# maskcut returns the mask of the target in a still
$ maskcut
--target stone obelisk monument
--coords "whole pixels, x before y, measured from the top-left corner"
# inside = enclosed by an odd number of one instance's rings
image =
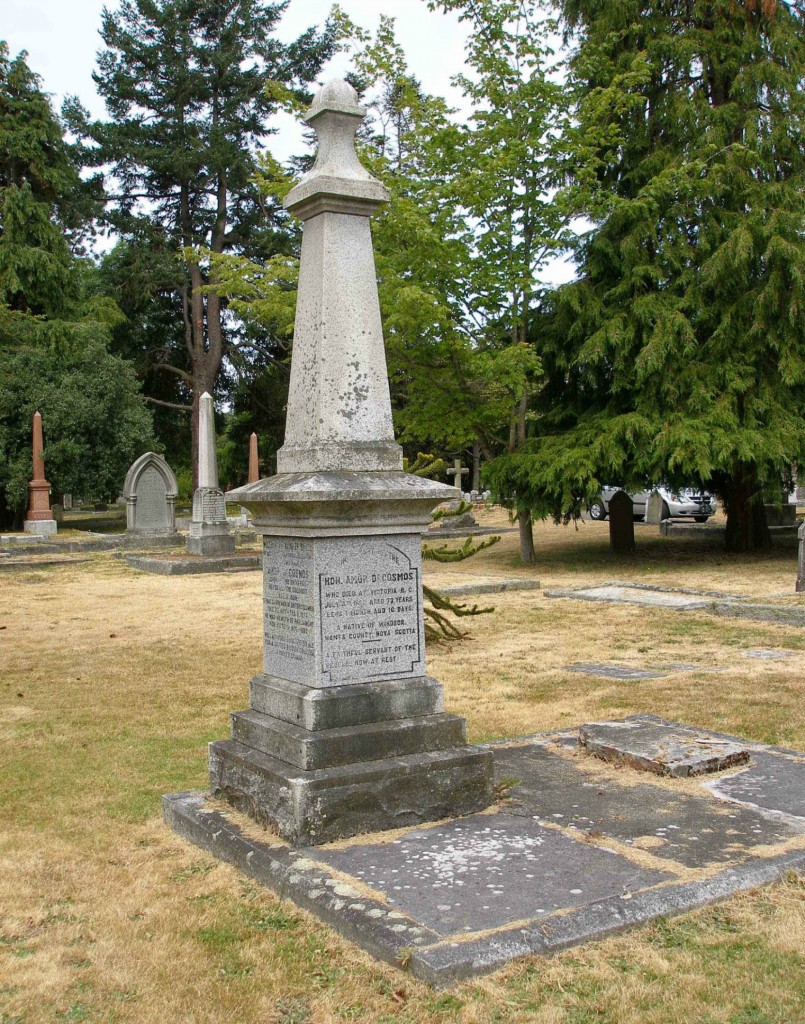
[[[317,132],[319,148],[314,167],[286,197],[285,205],[304,225],[285,442],[278,454],[278,474],[232,491],[229,497],[252,510],[255,528],[264,538],[264,671],[250,682],[251,709],[232,715],[232,740],[210,744],[211,792],[277,829],[291,844],[304,845],[476,811],[491,803],[492,753],[466,744],[465,720],[444,713],[442,685],[426,675],[421,574],[421,536],[437,503],[458,497],[454,488],[402,472],[402,453],[394,438],[369,217],[388,200],[388,191],[359,164],[353,136],[365,115],[348,83],[334,80],[318,92],[306,120]]]
[[[260,478],[259,468],[258,437],[254,431],[250,436],[248,471],[247,483],[252,483],[257,482]]]
[[[235,542],[228,525],[224,495],[219,487],[213,401],[209,393],[204,392],[200,400],[198,486],[194,494],[190,532],[187,542],[188,551],[194,554],[210,556],[231,553],[235,548]]]
[[[32,436],[32,459],[33,467],[32,478],[28,484],[29,498],[27,515],[24,524],[24,532],[47,536],[57,533],[57,525],[50,506],[50,483],[46,480],[43,453],[43,441],[42,418],[38,411],[33,415]]]

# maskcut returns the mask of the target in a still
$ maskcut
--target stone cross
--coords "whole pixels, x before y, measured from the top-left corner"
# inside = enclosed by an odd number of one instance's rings
[[[225,497],[219,487],[213,400],[211,395],[205,391],[199,401],[199,447],[198,486],[193,497],[193,508],[187,547],[192,554],[210,556],[223,555],[234,551],[235,542],[230,533],[226,515]]]
[[[469,474],[469,468],[463,468],[460,458],[456,458],[452,469],[448,470],[447,476],[453,476],[453,482],[455,487],[460,490],[462,489],[462,476]]]
[[[260,479],[259,466],[258,443],[258,436],[254,431],[250,436],[248,474],[248,483],[254,483]]]
[[[317,133],[320,148],[312,169],[286,197],[285,206],[304,223],[285,440],[277,455],[278,475],[239,487],[228,497],[251,510],[254,529],[263,536],[264,671],[250,682],[251,708],[232,715],[232,740],[210,745],[210,791],[274,826],[289,843],[305,845],[481,809],[491,803],[491,752],[465,744],[465,721],[443,713],[443,687],[425,673],[421,536],[436,505],[460,496],[451,486],[402,472],[402,451],[395,441],[369,219],[390,196],[359,162],[354,147],[355,133],[365,115],[352,86],[335,80],[318,91],[306,120]]]
[[[45,476],[42,421],[41,414],[37,411],[33,415],[32,434],[32,478],[28,485],[29,505],[24,527],[25,532],[47,536],[57,532],[57,525],[50,506],[50,485]]]

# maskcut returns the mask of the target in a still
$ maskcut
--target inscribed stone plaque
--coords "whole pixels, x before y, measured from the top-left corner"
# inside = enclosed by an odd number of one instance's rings
[[[421,542],[418,534],[383,537],[300,539],[265,537],[264,563],[265,641],[265,673],[320,687],[421,676],[424,672],[424,633],[421,598]]]
[[[135,510],[135,525],[137,530],[152,530],[167,529],[169,525],[167,494],[166,485],[159,471],[154,466],[147,466],[143,471],[137,483],[137,498]]]

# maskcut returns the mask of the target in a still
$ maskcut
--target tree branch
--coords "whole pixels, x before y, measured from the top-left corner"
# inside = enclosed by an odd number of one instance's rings
[[[186,412],[193,412],[193,406],[182,405],[153,398],[149,396],[143,396],[145,401],[158,406]]]

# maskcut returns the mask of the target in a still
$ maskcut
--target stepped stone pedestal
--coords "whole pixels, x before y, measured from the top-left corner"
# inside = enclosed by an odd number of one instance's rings
[[[364,115],[353,89],[345,82],[331,82],[318,93],[307,119],[320,137],[315,167],[286,198],[286,207],[304,222],[304,228],[285,443],[278,453],[278,475],[236,489],[227,496],[248,508],[264,545],[264,672],[250,682],[250,709],[232,714],[232,739],[210,745],[211,791],[275,829],[291,844],[307,845],[481,810],[492,800],[492,753],[466,744],[465,720],[444,713],[442,686],[426,674],[421,571],[421,537],[435,505],[458,496],[454,488],[402,472],[402,452],[394,439],[369,218],[387,199],[387,192],[361,165],[354,151],[354,134]]]

